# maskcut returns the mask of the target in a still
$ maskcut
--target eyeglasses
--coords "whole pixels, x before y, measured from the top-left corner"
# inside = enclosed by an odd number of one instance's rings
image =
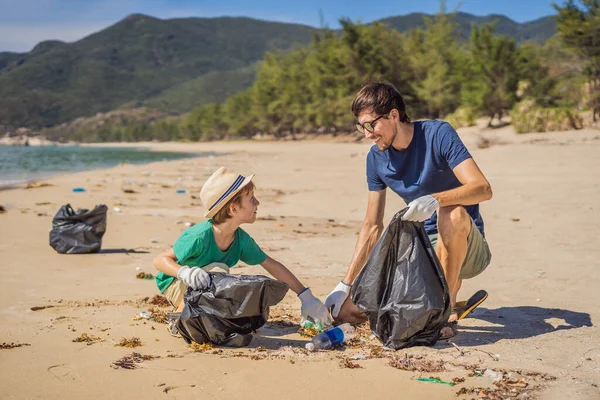
[[[382,118],[386,118],[387,120],[388,116],[386,115],[382,115],[369,122],[365,122],[364,125],[357,121],[355,124],[356,129],[361,133],[365,134],[365,130],[371,133],[375,132],[374,131],[376,121],[377,121]]]

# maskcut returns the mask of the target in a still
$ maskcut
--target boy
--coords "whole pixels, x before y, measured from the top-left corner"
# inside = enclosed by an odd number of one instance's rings
[[[255,223],[259,202],[254,195],[253,175],[246,177],[228,171],[225,167],[221,167],[209,178],[200,191],[200,198],[206,209],[204,216],[209,219],[185,230],[173,247],[156,256],[153,263],[156,269],[160,271],[157,275],[156,282],[159,289],[175,308],[177,312],[181,312],[184,306],[183,296],[189,286],[195,289],[210,287],[210,276],[205,269],[227,271],[241,260],[250,265],[260,265],[276,279],[286,283],[298,296],[301,301],[302,324],[311,319],[326,326],[331,324],[331,317],[321,301],[312,295],[311,290],[303,286],[297,278],[283,265],[265,254],[251,237],[238,226],[244,223]],[[170,329],[172,333],[176,332],[175,324],[171,324]]]

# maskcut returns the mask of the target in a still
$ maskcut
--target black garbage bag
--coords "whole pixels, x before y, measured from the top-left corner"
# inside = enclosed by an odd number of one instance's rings
[[[101,242],[106,229],[107,205],[97,205],[93,210],[81,209],[76,211],[68,204],[61,207],[53,219],[52,223],[53,227],[49,235],[49,240],[50,244],[58,253],[69,254],[95,253],[101,249]]]
[[[401,217],[407,209],[403,209],[394,216],[377,244],[365,266],[354,282],[351,291],[352,300],[367,316],[373,333],[387,348],[398,349],[419,345],[433,345],[439,338],[441,329],[450,316],[450,301],[448,287],[440,264],[422,223],[403,221]]]
[[[205,290],[195,290],[189,287],[184,297],[185,305],[177,324],[177,328],[186,342],[209,343],[220,345],[248,345],[249,341],[241,343],[235,337],[245,336],[251,340],[251,334],[265,324],[269,315],[269,307],[277,304],[283,299],[289,288],[287,284],[264,276],[254,276],[232,275],[220,273],[210,273],[212,279],[211,286]]]

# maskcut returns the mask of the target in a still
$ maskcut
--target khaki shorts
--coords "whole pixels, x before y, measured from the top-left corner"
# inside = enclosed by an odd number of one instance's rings
[[[179,307],[183,300],[184,295],[187,290],[188,286],[178,279],[176,279],[164,290],[163,294],[165,297],[171,304],[176,310]]]
[[[477,227],[473,220],[472,221],[471,231],[467,240],[468,244],[467,253],[459,275],[459,279],[470,279],[482,273],[488,266],[491,260],[491,253],[488,244],[486,240]],[[438,239],[438,233],[428,235],[435,250]]]

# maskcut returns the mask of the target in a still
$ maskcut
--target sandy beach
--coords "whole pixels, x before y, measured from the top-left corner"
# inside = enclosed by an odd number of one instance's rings
[[[246,174],[256,173],[259,221],[243,226],[269,255],[285,264],[323,300],[345,273],[366,207],[365,157],[372,143],[334,139],[268,142],[166,143],[135,143],[155,149],[194,152],[214,152],[214,156],[90,171],[44,179],[48,186],[0,190],[0,247],[3,289],[0,293],[0,369],[0,399],[128,398],[212,398],[371,399],[397,397],[438,399],[509,398],[507,392],[526,398],[559,399],[600,399],[600,281],[599,266],[600,130],[515,135],[510,126],[494,130],[476,126],[459,130],[461,137],[492,185],[495,198],[481,206],[493,258],[490,267],[480,276],[464,282],[459,301],[481,288],[490,292],[488,300],[460,325],[458,335],[431,348],[419,347],[393,352],[384,350],[363,328],[360,337],[345,349],[308,354],[303,348],[307,340],[298,333],[300,303],[290,291],[283,302],[272,310],[271,321],[259,331],[248,349],[217,348],[193,352],[182,339],[170,337],[164,324],[144,319],[134,320],[137,313],[156,307],[146,300],[158,293],[154,280],[135,279],[140,271],[156,274],[151,259],[174,243],[189,222],[201,222],[204,209],[196,196],[206,178],[222,164]],[[110,208],[102,253],[87,255],[59,255],[47,243],[53,215],[66,202],[79,209],[105,203]],[[133,370],[116,367],[114,362],[133,352],[161,357],[137,363]],[[388,193],[385,222],[404,205],[394,193]],[[134,349],[115,346],[123,338],[139,337],[143,345]],[[267,275],[263,269],[241,265],[232,273]],[[456,385],[417,381],[419,377],[436,377]],[[83,334],[101,339],[95,343],[72,342]],[[72,193],[74,187],[85,187],[86,193]]]

